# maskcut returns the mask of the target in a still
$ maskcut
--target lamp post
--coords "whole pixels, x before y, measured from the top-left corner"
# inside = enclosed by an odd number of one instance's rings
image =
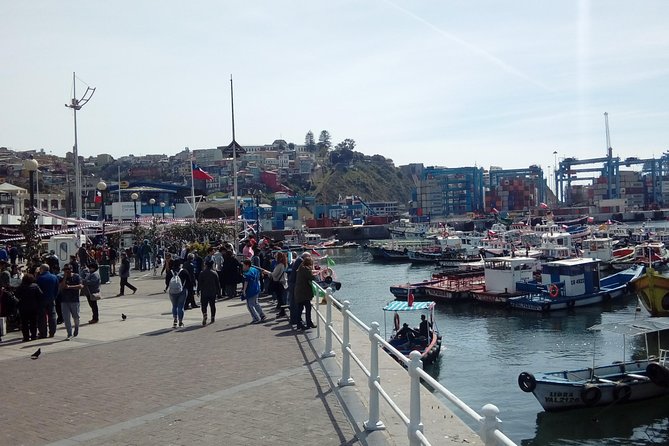
[[[171,207],[172,212],[173,216],[173,220],[175,218],[175,214],[176,206],[173,204]]]
[[[156,200],[153,198],[152,197],[149,201],[149,202],[151,205],[152,214],[152,218],[155,218],[154,207]]]
[[[260,207],[261,191],[258,189],[256,189],[254,194],[255,198],[256,208],[256,235],[258,242],[260,239],[260,225],[259,221],[260,213]]]
[[[135,217],[133,218],[137,219],[138,218],[137,209],[137,201],[139,197],[140,196],[136,193],[132,193],[131,196],[132,201],[133,199],[134,207],[134,213]]]
[[[39,166],[37,160],[34,159],[32,155],[24,161],[23,166],[24,170],[29,171],[29,199],[30,201],[29,206],[29,210],[31,213],[34,212],[34,203],[35,177],[35,173]]]
[[[101,179],[96,186],[97,190],[100,191],[101,202],[100,207],[100,215],[102,223],[102,244],[106,243],[105,238],[105,229],[106,213],[104,201],[105,199],[105,192],[107,188],[107,184]]]
[[[34,210],[34,185],[35,173],[39,166],[37,161],[32,156],[23,162],[23,169],[29,172],[29,199],[30,201],[28,211],[24,213],[21,224],[21,230],[26,240],[27,250],[26,254],[29,261],[38,253],[39,237],[36,228],[36,216]]]
[[[165,216],[165,206],[166,204],[163,200],[162,202],[161,200],[160,205],[162,212],[162,217],[164,220]]]

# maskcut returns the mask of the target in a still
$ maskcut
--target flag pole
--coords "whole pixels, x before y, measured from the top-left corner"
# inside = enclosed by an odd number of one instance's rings
[[[235,130],[234,111],[234,101],[233,82],[232,73],[230,76],[231,102],[232,133],[232,144],[233,166],[233,184],[234,206],[234,222],[233,226],[234,242],[236,247],[238,241],[237,223],[238,221],[238,194],[237,171]]]
[[[192,195],[191,202],[191,207],[193,211],[193,217],[194,223],[196,220],[196,212],[195,199],[194,182],[194,178],[193,167],[194,159],[192,156],[190,159],[191,185],[191,197]]]

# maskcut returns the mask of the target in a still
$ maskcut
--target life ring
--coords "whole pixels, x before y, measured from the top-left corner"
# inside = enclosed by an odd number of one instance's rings
[[[394,316],[394,327],[396,332],[399,331],[400,327],[400,317],[398,313],[396,312]]]
[[[549,293],[549,296],[552,298],[556,298],[559,294],[559,287],[555,284],[551,284],[548,289]]]
[[[581,392],[581,399],[585,405],[590,406],[595,405],[601,398],[601,390],[598,386],[594,385],[586,385]]]
[[[630,385],[623,383],[619,383],[614,387],[613,394],[615,401],[623,402],[629,400],[631,396],[632,389],[631,389]]]
[[[536,387],[536,379],[531,373],[527,372],[522,372],[518,378],[518,384],[521,390],[528,393],[533,391]]]

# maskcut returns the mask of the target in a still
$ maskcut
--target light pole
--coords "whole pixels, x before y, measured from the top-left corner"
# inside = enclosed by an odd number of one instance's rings
[[[95,88],[88,87],[81,99],[76,99],[76,75],[73,71],[73,97],[70,104],[65,104],[65,106],[73,110],[74,118],[74,144],[73,148],[75,183],[75,196],[77,197],[76,210],[76,218],[82,218],[82,206],[81,197],[82,195],[80,170],[78,152],[77,123],[77,111],[81,109],[92,97],[95,91]]]
[[[32,155],[27,159],[23,162],[23,168],[29,172],[29,199],[30,201],[29,206],[29,210],[32,214],[34,211],[34,207],[35,173],[39,166],[37,160],[34,159]]]
[[[261,193],[259,189],[255,190],[256,213],[256,235],[258,242],[260,239],[260,225],[259,221],[260,213],[260,209],[259,204],[260,206]]]
[[[153,198],[152,197],[149,201],[149,202],[151,205],[152,214],[152,218],[155,218],[154,210],[154,206],[156,202],[157,201]]]
[[[35,173],[39,166],[37,161],[31,155],[30,158],[25,160],[22,167],[29,173],[29,199],[30,201],[28,211],[22,219],[21,227],[26,240],[27,252],[26,252],[29,263],[37,253],[38,255],[39,236],[36,229],[36,216],[34,210],[34,183]]]
[[[105,192],[107,188],[107,184],[102,180],[97,183],[96,187],[100,192],[101,199],[100,210],[99,211],[102,223],[102,244],[106,243],[105,238],[105,224],[106,218],[105,201]]]
[[[173,204],[171,207],[172,212],[173,216],[173,220],[175,218],[175,214],[176,206]]]
[[[160,205],[162,212],[162,217],[164,221],[165,215],[165,206],[166,204],[163,200],[162,202],[161,200]]]
[[[137,201],[139,197],[140,196],[136,193],[132,193],[131,196],[132,201],[133,199],[134,207],[134,213],[135,217],[133,218],[137,219],[138,218],[137,209]]]

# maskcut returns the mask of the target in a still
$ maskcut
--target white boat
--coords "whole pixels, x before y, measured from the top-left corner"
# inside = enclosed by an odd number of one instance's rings
[[[518,384],[521,390],[533,394],[545,411],[555,411],[618,404],[658,397],[669,394],[669,351],[660,347],[660,331],[669,329],[669,322],[647,319],[644,320],[596,325],[589,329],[611,331],[624,335],[645,335],[647,358],[643,360],[625,361],[602,366],[572,370],[564,370],[534,374],[523,371],[518,378]],[[649,334],[658,334],[658,356],[649,356],[648,338]],[[623,357],[625,357],[625,341],[623,336]]]

